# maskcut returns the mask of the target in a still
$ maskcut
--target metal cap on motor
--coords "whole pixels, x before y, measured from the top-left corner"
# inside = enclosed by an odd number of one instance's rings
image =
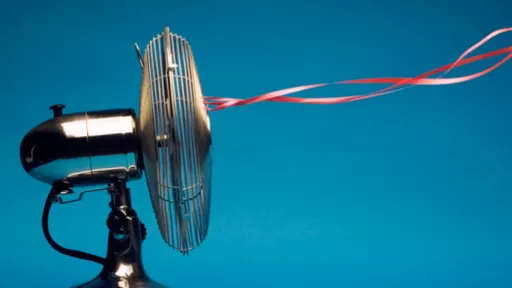
[[[49,184],[53,184],[58,181],[64,181],[74,186],[105,184],[114,178],[130,180],[142,178],[142,170],[138,167],[137,162],[140,152],[140,140],[136,125],[136,115],[134,109],[117,109],[77,113],[62,115],[63,105],[55,105],[50,108],[54,111],[54,118],[44,121],[25,135],[20,146],[20,160],[25,171],[38,180]]]

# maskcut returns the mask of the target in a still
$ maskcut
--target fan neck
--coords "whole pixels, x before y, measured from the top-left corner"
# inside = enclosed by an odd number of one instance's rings
[[[132,206],[131,201],[130,189],[126,187],[125,181],[116,181],[109,184],[108,191],[111,197],[110,207],[111,211],[107,220],[107,225],[109,230],[107,254],[106,263],[101,273],[103,277],[123,279],[129,281],[130,278],[138,279],[147,277],[143,267],[141,253],[141,245],[146,233],[144,225],[141,222]]]

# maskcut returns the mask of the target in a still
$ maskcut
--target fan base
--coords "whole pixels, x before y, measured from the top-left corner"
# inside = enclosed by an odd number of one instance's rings
[[[108,188],[111,199],[110,205],[112,209],[107,220],[107,226],[109,230],[107,253],[106,262],[102,270],[97,277],[88,282],[73,287],[76,288],[163,288],[168,288],[166,286],[154,281],[149,278],[143,268],[141,255],[142,241],[145,237],[146,231],[131,204],[131,196],[130,189],[126,187],[126,182],[122,181],[114,181]],[[121,239],[116,238],[120,235],[124,235]]]
[[[119,279],[105,279],[99,276],[90,281],[73,287],[74,288],[169,288],[164,285],[154,281],[148,278],[138,278],[133,277],[126,279],[127,278]]]

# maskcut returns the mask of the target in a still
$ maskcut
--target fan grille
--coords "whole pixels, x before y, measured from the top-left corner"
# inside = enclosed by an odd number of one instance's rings
[[[140,122],[146,177],[159,227],[163,238],[170,246],[182,252],[186,253],[203,242],[208,232],[210,208],[211,170],[211,138],[209,118],[204,102],[199,79],[191,49],[187,41],[181,37],[171,33],[167,27],[162,34],[152,39],[146,48],[144,55],[140,109],[141,113]]]

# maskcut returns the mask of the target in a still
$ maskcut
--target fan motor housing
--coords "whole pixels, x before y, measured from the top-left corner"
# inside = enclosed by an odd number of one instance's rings
[[[114,179],[120,179],[131,180],[140,179],[142,175],[142,166],[140,144],[136,114],[133,109],[112,109],[110,110],[92,111],[70,114],[54,113],[54,118],[43,122],[26,134],[20,145],[20,159],[23,167],[28,174],[42,182],[52,184],[58,181],[64,181],[73,186],[93,185],[107,183]]]

